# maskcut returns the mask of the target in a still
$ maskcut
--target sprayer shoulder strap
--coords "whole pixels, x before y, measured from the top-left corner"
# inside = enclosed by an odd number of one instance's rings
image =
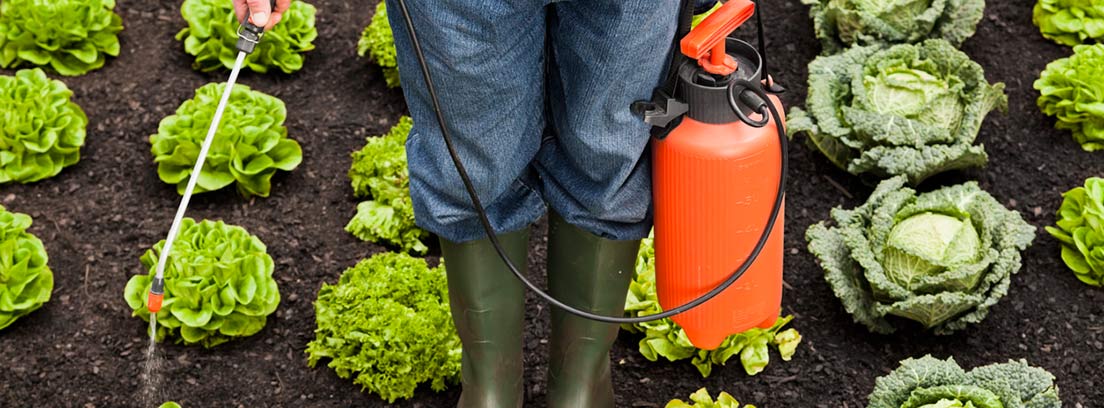
[[[682,0],[679,11],[678,26],[673,39],[670,51],[670,57],[664,82],[654,89],[651,99],[638,101],[632,104],[631,109],[634,113],[641,116],[644,121],[652,126],[652,136],[658,139],[662,139],[680,122],[682,117],[688,110],[688,106],[675,98],[679,69],[688,59],[679,52],[679,41],[690,32],[694,14],[698,6],[708,3],[711,8],[718,0]]]

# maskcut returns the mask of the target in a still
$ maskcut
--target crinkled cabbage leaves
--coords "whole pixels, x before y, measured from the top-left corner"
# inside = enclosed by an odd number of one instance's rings
[[[833,164],[855,175],[868,175],[878,180],[904,174],[914,185],[940,172],[984,166],[989,159],[982,145],[973,145],[985,117],[993,109],[1005,110],[1008,105],[1003,83],[989,85],[980,66],[944,40],[930,40],[917,45],[904,44],[885,48],[878,46],[856,47],[838,55],[817,57],[809,66],[807,110],[794,108],[788,117],[789,135],[806,135],[808,145],[826,156]]]
[[[1023,220],[1019,213],[1007,209],[973,181],[920,194],[907,186],[903,175],[881,182],[864,204],[852,210],[832,209],[833,227],[827,221],[814,224],[806,232],[809,248],[825,272],[825,278],[854,320],[879,333],[891,333],[902,326],[902,321],[912,321],[939,334],[949,334],[983,320],[991,309],[1007,292],[1012,276],[1021,268],[1021,254],[1034,240],[1036,228]]]

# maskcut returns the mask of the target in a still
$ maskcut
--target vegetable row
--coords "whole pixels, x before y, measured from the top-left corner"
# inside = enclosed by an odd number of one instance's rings
[[[826,280],[856,321],[885,334],[913,324],[945,335],[982,320],[1006,292],[1020,266],[1020,253],[1034,240],[1035,229],[972,182],[920,194],[912,187],[941,172],[984,166],[989,157],[975,141],[987,113],[1007,107],[1003,84],[989,84],[980,65],[955,48],[972,35],[984,9],[984,0],[806,0],[826,54],[811,62],[807,108],[791,110],[789,129],[843,170],[880,183],[864,205],[850,210],[834,209],[831,220],[808,229],[809,249],[824,268]],[[345,271],[336,285],[323,284],[316,302],[316,339],[306,347],[311,367],[325,360],[336,372],[389,401],[411,397],[420,382],[439,390],[459,379],[460,342],[451,328],[443,261],[437,268],[405,253],[425,254],[428,234],[414,225],[404,145],[414,123],[405,117],[386,135],[371,138],[354,154],[349,174],[355,197],[364,198],[345,230],[358,237],[402,250],[372,257]],[[244,229],[217,221],[188,219],[170,258],[158,338],[210,347],[259,332],[280,303],[273,262],[262,242]],[[0,4],[0,67],[43,66],[65,76],[80,75],[101,67],[121,50],[117,35],[123,28],[113,0],[7,0]],[[42,69],[26,69],[0,80],[0,182],[33,182],[56,175],[78,161],[88,121],[63,82],[49,79]],[[899,369],[878,381],[869,407],[1059,407],[1052,376],[1021,361],[963,370],[952,360],[925,358],[904,361]],[[287,110],[279,99],[239,85],[233,90],[223,126],[200,176],[197,193],[234,186],[242,196],[268,196],[276,170],[292,171],[302,161],[302,150],[284,126]],[[1073,56],[1052,63],[1036,82],[1040,106],[1086,150],[1104,149],[1104,44],[1075,46]],[[638,349],[646,359],[690,360],[704,377],[736,355],[749,376],[764,370],[772,348],[789,361],[802,338],[782,315],[774,327],[734,334],[715,350],[696,350],[670,319],[624,327],[642,335]],[[31,217],[0,208],[0,330],[48,302],[54,283],[42,242],[27,232]],[[1062,259],[1083,282],[1099,286],[1104,282],[1104,179],[1094,178],[1065,194],[1057,225],[1046,230],[1062,243]],[[208,84],[162,122],[150,141],[160,179],[183,190],[224,84]],[[177,35],[201,72],[229,68],[235,58],[236,20],[227,0],[185,0],[180,11],[189,25]],[[289,74],[301,69],[316,37],[314,6],[295,0],[283,20],[246,61],[246,68],[262,73],[275,69]],[[1104,7],[1073,0],[1040,0],[1033,16],[1045,36],[1067,45],[1102,38]],[[400,85],[393,39],[382,1],[357,47],[380,66],[388,87]],[[658,313],[650,242],[644,242],[625,309],[631,317]],[[150,275],[136,275],[128,282],[124,296],[136,316],[149,319],[145,304]],[[667,406],[740,407],[734,398],[722,392],[715,402],[703,388],[690,397],[695,406],[676,400]],[[143,255],[141,263],[152,272],[163,241]]]

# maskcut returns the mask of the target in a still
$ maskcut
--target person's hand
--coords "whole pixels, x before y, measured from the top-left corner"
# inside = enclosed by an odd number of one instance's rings
[[[276,0],[276,6],[275,10],[271,10],[270,0],[233,0],[233,4],[238,21],[245,21],[246,15],[248,11],[250,21],[255,25],[259,26],[263,26],[266,31],[270,29],[282,19],[283,13],[287,11],[290,6],[291,0]]]

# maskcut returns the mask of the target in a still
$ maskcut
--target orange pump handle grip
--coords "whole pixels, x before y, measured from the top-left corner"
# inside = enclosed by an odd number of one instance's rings
[[[736,63],[725,51],[725,44],[727,36],[754,15],[756,5],[750,0],[730,0],[705,19],[686,36],[680,42],[681,52],[688,57],[697,60],[704,70],[711,73],[721,75],[728,75],[734,72],[737,67]]]

